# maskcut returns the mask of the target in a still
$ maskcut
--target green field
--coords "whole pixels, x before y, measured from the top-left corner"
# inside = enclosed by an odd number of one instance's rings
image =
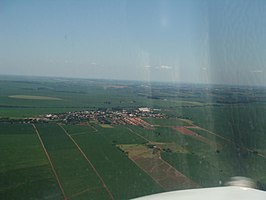
[[[117,126],[113,129],[98,128],[99,132],[99,133],[103,135],[109,143],[116,144],[139,144],[146,143],[146,141],[140,137],[139,137],[134,134],[130,132],[126,126]]]
[[[86,134],[94,132],[95,132],[99,131],[97,129],[93,129],[92,126],[88,125],[84,126],[76,125],[66,125],[68,126],[64,126],[64,127],[68,133],[72,135],[72,134],[74,135],[78,134],[76,135],[81,134]]]
[[[46,148],[51,158],[51,160],[59,177],[67,197],[71,198],[73,195],[73,199],[81,199],[79,193],[84,194],[83,190],[88,195],[83,197],[85,199],[109,199],[108,195],[102,184],[92,168],[79,151],[73,143],[59,126],[55,124],[44,125],[42,124],[37,124],[36,126],[40,134]],[[94,194],[97,193],[97,195]]]
[[[35,132],[31,125],[13,124],[5,124],[1,123],[0,128],[0,150],[1,154],[0,181],[0,199],[39,199],[43,198],[52,199],[59,199],[63,197],[55,179],[47,159],[42,149],[41,145]]]
[[[113,133],[107,132],[105,128],[100,129],[98,133],[90,133],[83,135],[77,135],[73,136],[73,137],[88,156],[96,167],[110,189],[116,199],[128,199],[140,196],[163,191],[149,176],[142,171],[131,161],[113,144],[112,144],[115,139],[117,143],[135,143],[136,141],[143,142],[142,140],[137,138],[133,136],[129,137],[120,138],[119,135],[115,135],[116,131],[118,134],[121,128],[116,129],[112,129]],[[130,133],[127,134],[130,136]]]
[[[40,96],[24,95],[12,95],[8,97],[10,98],[21,99],[36,100],[62,100],[62,99],[54,97]]]
[[[252,179],[259,189],[266,190],[266,134],[266,89],[261,87],[254,88],[231,86],[181,85],[158,83],[148,84],[144,82],[74,79],[18,77],[6,77],[0,80],[0,145],[1,154],[0,173],[0,199],[63,199],[64,195],[69,199],[128,199],[164,191],[160,185],[142,168],[135,164],[119,146],[128,145],[138,146],[139,145],[173,167],[201,187],[224,186],[231,176],[244,176]],[[110,116],[100,116],[104,121],[99,122],[94,118],[78,119],[67,120],[69,112],[80,111],[106,112],[110,110],[114,111],[133,113],[141,107],[149,107],[153,114],[159,113],[168,116],[162,118],[148,117],[144,114],[140,118],[154,126],[150,127],[136,126],[126,124],[118,124],[110,122]],[[63,115],[67,118],[44,121],[37,120],[47,114]],[[177,126],[183,126],[194,132],[194,136],[182,133],[173,128]],[[51,164],[33,126],[35,125],[50,159]],[[35,121],[27,121],[27,117],[35,119]],[[145,163],[150,166],[155,163]],[[60,188],[58,179],[62,187]]]
[[[172,118],[166,119],[156,119],[148,118],[144,118],[142,119],[149,123],[153,125],[166,126],[186,126],[190,124],[186,123],[188,122],[182,121],[179,119]]]

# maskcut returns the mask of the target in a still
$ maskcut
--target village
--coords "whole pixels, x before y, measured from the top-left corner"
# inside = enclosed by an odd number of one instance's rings
[[[158,118],[162,119],[168,117],[164,114],[160,113],[156,110],[145,107],[141,108],[134,110],[126,110],[124,109],[119,111],[119,110],[104,109],[100,109],[95,111],[87,111],[89,110],[82,111],[78,111],[62,113],[54,114],[47,114],[39,116],[38,118],[28,119],[41,122],[56,121],[60,121],[66,124],[74,124],[86,122],[90,121],[91,122],[95,122],[100,124],[121,125],[125,125],[127,124],[136,126],[140,126],[147,129],[152,129],[153,126],[140,118]]]

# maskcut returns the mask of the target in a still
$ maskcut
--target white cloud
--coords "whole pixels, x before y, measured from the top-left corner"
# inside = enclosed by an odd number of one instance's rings
[[[145,65],[144,68],[151,68],[153,67],[149,65]]]
[[[264,71],[259,69],[258,70],[254,70],[251,72],[256,73],[262,73]]]
[[[163,69],[172,69],[172,66],[165,65],[161,65],[160,68]]]

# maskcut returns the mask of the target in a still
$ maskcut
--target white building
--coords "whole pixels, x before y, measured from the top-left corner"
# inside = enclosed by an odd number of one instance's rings
[[[140,108],[137,109],[141,112],[150,112],[151,111],[150,108],[144,107]]]

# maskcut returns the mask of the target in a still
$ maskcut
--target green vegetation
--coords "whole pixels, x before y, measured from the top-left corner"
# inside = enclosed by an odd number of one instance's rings
[[[95,195],[92,199],[102,199],[103,197],[108,200],[108,195],[102,184],[92,168],[79,151],[74,144],[59,126],[55,124],[37,124],[36,126],[40,134],[46,148],[50,156],[56,171],[58,175],[66,194],[69,198],[73,196],[79,199],[79,195],[78,194],[84,191],[88,191],[97,190],[97,194],[100,196]]]
[[[0,199],[40,199],[44,197],[48,199],[58,199],[63,198],[60,190],[55,179],[47,159],[42,149],[41,145],[35,132],[31,125],[17,124],[10,124],[0,123],[0,150],[1,154],[0,177]]]
[[[243,176],[251,178],[262,189],[266,190],[266,137],[265,133],[266,127],[266,88],[258,87],[251,88],[247,87],[192,85],[177,85],[158,83],[149,84],[140,82],[97,80],[29,78],[25,77],[0,79],[0,149],[1,153],[0,176],[0,199],[63,199],[63,195],[45,152],[32,125],[35,124],[67,197],[71,199],[111,199],[99,176],[100,176],[115,199],[127,199],[164,191],[142,168],[138,167],[119,146],[128,145],[136,146],[141,145],[149,150],[158,159],[162,159],[172,166],[201,187],[218,186],[223,185],[233,176]],[[110,118],[110,113],[126,111],[133,114],[139,107],[149,107],[153,113],[163,114],[163,118],[147,117],[146,113],[142,113],[141,118],[154,126],[135,126],[124,123],[111,123]],[[68,116],[68,112],[79,111],[104,112],[110,109],[109,116],[102,116],[101,122],[91,116],[82,120],[77,117],[73,119],[53,119],[46,121],[38,121],[40,115],[53,114],[59,115],[63,113]],[[174,130],[175,126],[185,126],[195,134],[194,136]],[[144,157],[139,161],[143,167],[156,164],[147,162]],[[60,123],[70,136],[66,134],[62,128],[56,123]],[[121,118],[130,118],[122,113]],[[28,122],[27,117],[36,119]],[[72,141],[71,136],[76,143]]]
[[[203,130],[196,128],[188,128],[192,131],[204,137],[205,138],[209,139],[209,140],[217,143],[218,144],[222,145],[222,146],[228,143],[228,141],[227,140],[220,137],[209,132],[205,130]]]
[[[163,159],[164,159],[181,172],[194,181],[202,186],[207,187],[215,186],[219,186],[226,181],[228,177],[224,175],[220,169],[214,166],[205,159],[201,158],[196,155],[190,154],[173,154],[163,153],[162,155]]]
[[[126,127],[120,126],[116,126],[112,128],[102,128],[98,126],[96,132],[87,129],[87,127],[81,126],[66,125],[65,128],[73,137],[98,171],[101,176],[116,199],[127,199],[157,192],[163,191],[153,180],[136,166],[132,161],[128,159],[126,155],[117,148],[115,144],[126,144],[145,143],[145,140],[131,133]],[[75,134],[84,130],[84,134]]]
[[[97,129],[94,128],[93,130],[92,126],[88,125],[64,125],[63,127],[65,128],[68,133],[72,135],[73,134],[86,134],[92,132],[97,132]]]
[[[108,124],[101,124],[99,125],[103,128],[112,128],[114,127]]]
[[[40,96],[24,95],[10,95],[9,98],[23,99],[36,100],[62,100],[62,99],[54,97]]]
[[[149,176],[135,165],[132,161],[128,159],[126,155],[122,152],[114,145],[111,144],[108,137],[106,133],[100,133],[96,134],[90,133],[91,134],[73,136],[73,137],[84,151],[94,165],[98,170],[104,180],[116,199],[128,199],[149,194],[163,191]]]
[[[116,127],[112,129],[100,128],[98,129],[100,134],[104,136],[109,143],[116,144],[139,144],[146,143],[146,141],[140,137],[131,132],[126,126],[114,126]]]
[[[142,119],[149,123],[153,125],[168,126],[187,126],[190,125],[186,122],[179,119],[174,118],[162,119],[156,119],[148,118],[144,118]]]

